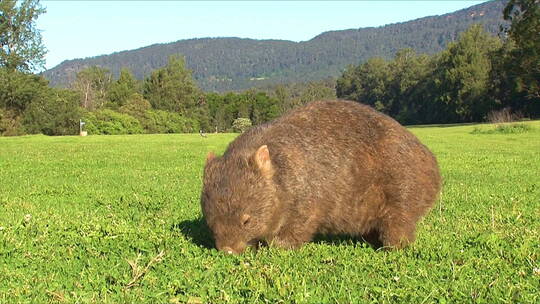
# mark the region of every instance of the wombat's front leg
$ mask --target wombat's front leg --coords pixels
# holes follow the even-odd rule
[[[306,230],[302,231],[295,231],[292,230],[288,231],[281,231],[275,236],[271,239],[267,241],[270,246],[274,246],[285,249],[295,249],[312,240],[313,236],[315,235],[315,231],[310,231]]]
[[[300,247],[304,244],[308,242],[309,240],[304,241],[298,240],[294,238],[285,238],[275,237],[267,243],[270,244],[268,245],[286,249],[295,249]]]

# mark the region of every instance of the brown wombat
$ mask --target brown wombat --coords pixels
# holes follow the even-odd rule
[[[430,151],[412,134],[393,119],[359,103],[347,101],[318,101],[294,110],[270,123],[252,128],[232,141],[221,158],[209,153],[204,171],[204,182],[201,199],[202,211],[215,240],[217,249],[231,253],[242,253],[246,247],[262,241],[284,248],[295,248],[311,240],[315,234],[348,234],[353,236],[376,235],[385,247],[400,248],[415,240],[415,223],[433,206],[440,190],[441,178],[436,160]]]

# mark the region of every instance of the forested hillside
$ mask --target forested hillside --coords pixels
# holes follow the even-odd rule
[[[179,133],[192,132],[220,132],[243,131],[251,126],[266,123],[292,109],[315,100],[342,98],[367,104],[405,124],[448,123],[487,121],[503,122],[540,117],[540,42],[537,38],[540,27],[540,5],[537,0],[518,0],[509,2],[502,11],[509,24],[498,38],[481,24],[472,25],[461,33],[442,50],[433,54],[423,54],[411,48],[396,50],[396,54],[384,56],[383,51],[364,61],[347,65],[337,78],[326,77],[322,80],[272,85],[261,80],[258,88],[238,92],[216,93],[200,87],[183,55],[170,55],[165,66],[153,70],[141,81],[126,67],[122,68],[119,77],[115,77],[109,68],[97,66],[80,66],[68,89],[50,87],[44,76],[32,74],[32,66],[43,66],[44,46],[34,21],[42,11],[37,0],[5,0],[0,7],[0,11],[9,25],[19,21],[20,26],[0,28],[0,41],[6,41],[0,49],[0,135],[42,134],[53,135],[71,135],[80,131],[80,119],[85,122],[84,129],[90,134]],[[335,39],[335,35],[328,33],[313,40]],[[320,68],[318,77],[331,74],[327,61],[327,70]],[[306,63],[303,67],[306,75],[316,75],[317,70],[308,70]],[[313,57],[313,67],[322,66],[317,57]],[[246,67],[244,72],[257,70],[254,63],[253,68]],[[23,28],[28,35],[20,37]],[[242,70],[238,70],[235,75],[241,75]],[[297,63],[298,71],[303,66]],[[231,80],[229,84],[240,84]],[[224,43],[231,40],[221,39]]]
[[[193,75],[199,86],[206,91],[218,91],[237,90],[279,83],[300,82],[310,81],[339,76],[347,65],[361,63],[374,56],[380,56],[388,59],[393,57],[398,50],[409,47],[419,53],[433,54],[441,51],[463,31],[475,23],[482,23],[486,31],[495,35],[499,33],[499,27],[503,22],[502,13],[506,0],[495,0],[452,13],[439,16],[427,17],[411,21],[374,28],[365,28],[326,32],[304,42],[297,42],[277,40],[260,40],[233,38],[210,38],[183,40],[166,44],[157,44],[138,49],[90,58],[65,61],[56,67],[45,72],[44,75],[53,86],[67,87],[75,80],[77,72],[89,66],[98,66],[109,69],[116,78],[123,67],[131,70],[136,78],[141,80],[154,70],[165,66],[170,55],[179,54],[185,57],[187,67],[193,71]]]

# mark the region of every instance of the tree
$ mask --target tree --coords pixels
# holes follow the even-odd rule
[[[409,68],[401,72],[409,76],[398,76],[393,85],[394,86],[401,82],[404,89],[407,85],[403,84],[403,81],[410,85],[403,93],[403,98],[400,102],[400,107],[399,112],[395,118],[403,124],[415,124],[438,123],[444,121],[448,116],[445,104],[439,103],[437,99],[438,92],[434,88],[437,65],[440,61],[440,54],[432,56],[421,55],[411,62]],[[406,81],[403,79],[411,77]]]
[[[480,25],[475,25],[461,34],[457,42],[450,43],[447,49],[442,52],[434,77],[433,91],[437,92],[435,100],[448,115],[443,122],[482,121],[486,113],[494,107],[493,99],[489,97],[491,66],[491,57],[501,46],[500,40],[486,33]]]
[[[273,98],[276,105],[278,114],[280,115],[292,109],[316,100],[327,100],[336,98],[336,80],[333,78],[327,78],[320,81],[315,81],[275,85],[269,87],[265,90],[271,98]]]
[[[105,105],[107,101],[106,96],[112,81],[112,75],[108,69],[95,66],[91,66],[78,72],[76,81],[73,84],[73,89],[79,92],[81,97],[80,106],[89,110],[99,109]]]
[[[144,81],[143,90],[143,96],[150,102],[154,109],[177,112],[185,114],[192,108],[196,106],[199,94],[199,90],[192,77],[191,71],[186,68],[183,57],[177,56],[171,56],[167,65],[163,68],[156,70]]]
[[[516,44],[516,48],[520,50],[522,56],[525,56],[522,63],[530,63],[534,66],[527,66],[530,68],[535,68],[535,72],[539,72],[538,68],[540,67],[540,41],[539,37],[540,29],[540,0],[510,0],[503,11],[505,20],[511,21],[511,27],[506,31]]]
[[[36,100],[29,105],[23,115],[23,121],[26,132],[32,134],[41,133],[47,135],[76,135],[79,131],[79,120],[81,117],[81,112],[78,105],[79,99],[78,93],[71,90],[50,89],[48,97]]]
[[[232,122],[232,114],[228,112],[228,109],[226,108],[225,99],[223,96],[216,93],[208,93],[204,95],[205,103],[208,109],[207,113],[210,118],[209,124],[210,124],[211,131],[223,131],[227,130]]]
[[[425,81],[429,70],[429,57],[425,55],[417,55],[413,49],[404,49],[397,52],[394,59],[388,65],[393,77],[388,78],[389,83],[385,85],[387,90],[387,100],[385,100],[385,107],[387,114],[397,119],[401,122],[408,121],[417,101],[414,95],[416,89],[421,82]]]
[[[335,99],[335,84],[332,80],[331,86],[328,85],[328,80],[322,80],[324,81],[313,82],[309,82],[304,84],[299,95],[299,99],[300,105],[304,105],[312,101],[330,99]]]
[[[265,92],[257,92],[249,91],[244,93],[249,98],[249,102],[251,105],[251,113],[250,117],[252,122],[256,125],[268,122],[278,117],[280,113],[279,108],[277,105],[277,100],[268,96]]]
[[[124,105],[134,94],[139,93],[140,87],[139,83],[128,69],[124,68],[120,72],[119,78],[111,84],[109,89],[107,93],[107,98],[111,107],[115,109],[120,107]]]
[[[140,120],[140,119],[144,117],[147,111],[151,110],[151,106],[149,102],[143,98],[143,96],[135,92],[125,103],[124,105],[120,107],[118,111],[121,113],[124,113],[134,117]]]
[[[39,0],[22,0],[17,7],[17,0],[2,0],[0,3],[0,67],[6,68],[10,73],[16,70],[24,72],[30,72],[44,68],[45,61],[44,58],[46,51],[43,45],[40,32],[36,29],[36,25],[35,21],[39,15],[45,12],[45,9],[41,8],[39,4]]]
[[[22,113],[34,100],[43,99],[48,93],[48,81],[42,77],[37,75],[29,74],[18,71],[9,71],[5,68],[0,68],[0,107],[14,111],[18,115]]]
[[[506,107],[515,110],[521,110],[523,105],[523,93],[518,93],[515,89],[516,79],[515,68],[515,64],[512,60],[511,55],[515,48],[514,40],[508,39],[503,44],[501,48],[495,52],[491,58],[491,63],[492,67],[490,76],[491,86],[490,91],[488,95],[492,97],[501,109]]]
[[[1,114],[0,121],[0,133],[7,135],[15,135],[22,134],[24,130],[22,123],[22,114],[34,103],[48,100],[50,93],[47,80],[40,76],[29,74],[44,67],[45,48],[42,44],[40,32],[35,28],[35,21],[39,15],[46,11],[39,6],[38,0],[27,0],[19,1],[19,6],[15,0],[1,0],[0,5],[0,110]]]
[[[510,28],[506,29],[506,32],[515,43],[515,47],[510,53],[507,58],[510,63],[508,73],[514,84],[514,89],[519,96],[520,93],[529,104],[522,105],[522,108],[529,108],[528,111],[536,111],[536,115],[540,114],[540,40],[539,36],[540,30],[540,0],[510,0],[503,11],[505,20],[511,21]]]
[[[277,103],[279,104],[281,113],[285,113],[286,112],[294,107],[291,96],[290,97],[290,92],[289,88],[281,84],[274,86],[272,93],[271,91],[271,94],[277,99]]]
[[[356,101],[370,105],[380,111],[388,112],[389,105],[387,103],[387,89],[386,87],[389,82],[391,76],[388,63],[383,58],[375,57],[356,67],[352,66],[348,68],[337,82],[336,91],[338,98],[342,98]]]

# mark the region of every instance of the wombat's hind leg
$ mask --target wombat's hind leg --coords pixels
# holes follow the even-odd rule
[[[415,231],[416,227],[415,222],[410,220],[405,217],[401,216],[389,216],[381,221],[379,228],[380,236],[380,240],[385,249],[398,249],[406,247],[410,243],[414,242],[415,238]]]

